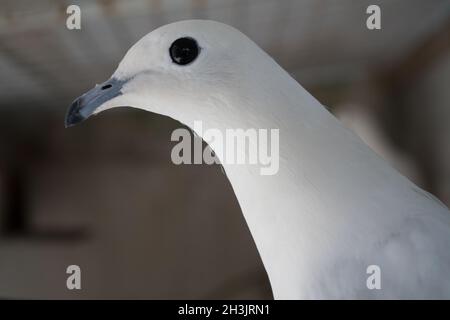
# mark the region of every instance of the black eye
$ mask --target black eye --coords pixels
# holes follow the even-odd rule
[[[190,63],[195,60],[199,52],[199,48],[196,41],[192,38],[184,37],[185,38],[180,38],[173,42],[169,50],[172,61],[180,65],[185,65]]]

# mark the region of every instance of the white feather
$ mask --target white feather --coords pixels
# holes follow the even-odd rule
[[[203,120],[204,129],[249,128],[263,129],[280,128],[280,170],[275,176],[261,176],[253,165],[223,165],[234,190],[268,274],[275,298],[284,299],[313,298],[450,298],[450,214],[446,207],[401,175],[370,149],[353,133],[347,129],[263,51],[243,34],[231,27],[212,21],[190,20],[167,25],[150,33],[131,48],[113,76],[122,79],[129,79],[122,95],[104,104],[97,112],[113,107],[127,105],[166,115],[192,127],[194,120]],[[181,67],[171,62],[168,52],[169,44],[181,36],[195,37],[201,47],[200,55],[193,64]],[[381,269],[381,290],[369,290],[366,285],[366,267],[377,264]]]

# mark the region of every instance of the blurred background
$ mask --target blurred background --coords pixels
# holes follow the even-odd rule
[[[340,0],[224,0],[36,1],[0,0],[0,298],[76,298],[233,299],[271,299],[272,295],[265,271],[230,185],[218,166],[172,164],[170,134],[180,124],[164,117],[132,109],[113,110],[69,130],[64,129],[64,115],[71,101],[85,91],[108,78],[130,46],[151,30],[166,23],[193,18],[212,19],[235,26],[255,41],[308,90],[403,174],[450,206],[450,0]],[[82,289],[70,291],[66,288],[66,267],[72,264],[80,265],[82,274]],[[381,6],[381,30],[368,30],[366,9],[371,3]],[[81,8],[81,30],[68,30],[66,9],[72,3]]]

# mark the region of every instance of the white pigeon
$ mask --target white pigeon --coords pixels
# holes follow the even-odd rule
[[[450,212],[442,203],[397,172],[358,138],[355,134],[346,128],[269,56],[241,32],[227,25],[213,21],[189,20],[163,26],[146,35],[129,50],[110,79],[73,101],[66,118],[66,126],[74,125],[95,114],[114,107],[131,106],[171,117],[192,128],[195,120],[202,121],[203,127],[224,130],[228,128],[278,128],[280,134],[279,147],[280,161],[278,174],[262,175],[250,165],[229,165],[222,163],[236,195],[267,272],[276,299],[450,298]]]

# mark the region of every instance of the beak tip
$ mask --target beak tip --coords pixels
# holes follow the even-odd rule
[[[73,101],[68,110],[65,119],[65,127],[68,128],[78,124],[82,122],[94,114],[96,114],[96,109],[106,102],[122,94],[121,87],[126,80],[119,80],[113,77],[108,80],[101,85],[98,85]]]
[[[67,121],[67,118],[64,125],[65,128],[69,128],[73,126],[75,125],[73,124],[71,124],[71,123]]]
[[[65,128],[69,128],[74,126],[84,121],[85,119],[84,117],[80,117],[74,116],[76,117],[70,116],[68,116],[65,121]]]
[[[76,125],[82,122],[87,118],[81,114],[80,111],[81,108],[80,99],[78,99],[73,102],[68,111],[65,118],[65,128],[68,128]]]

